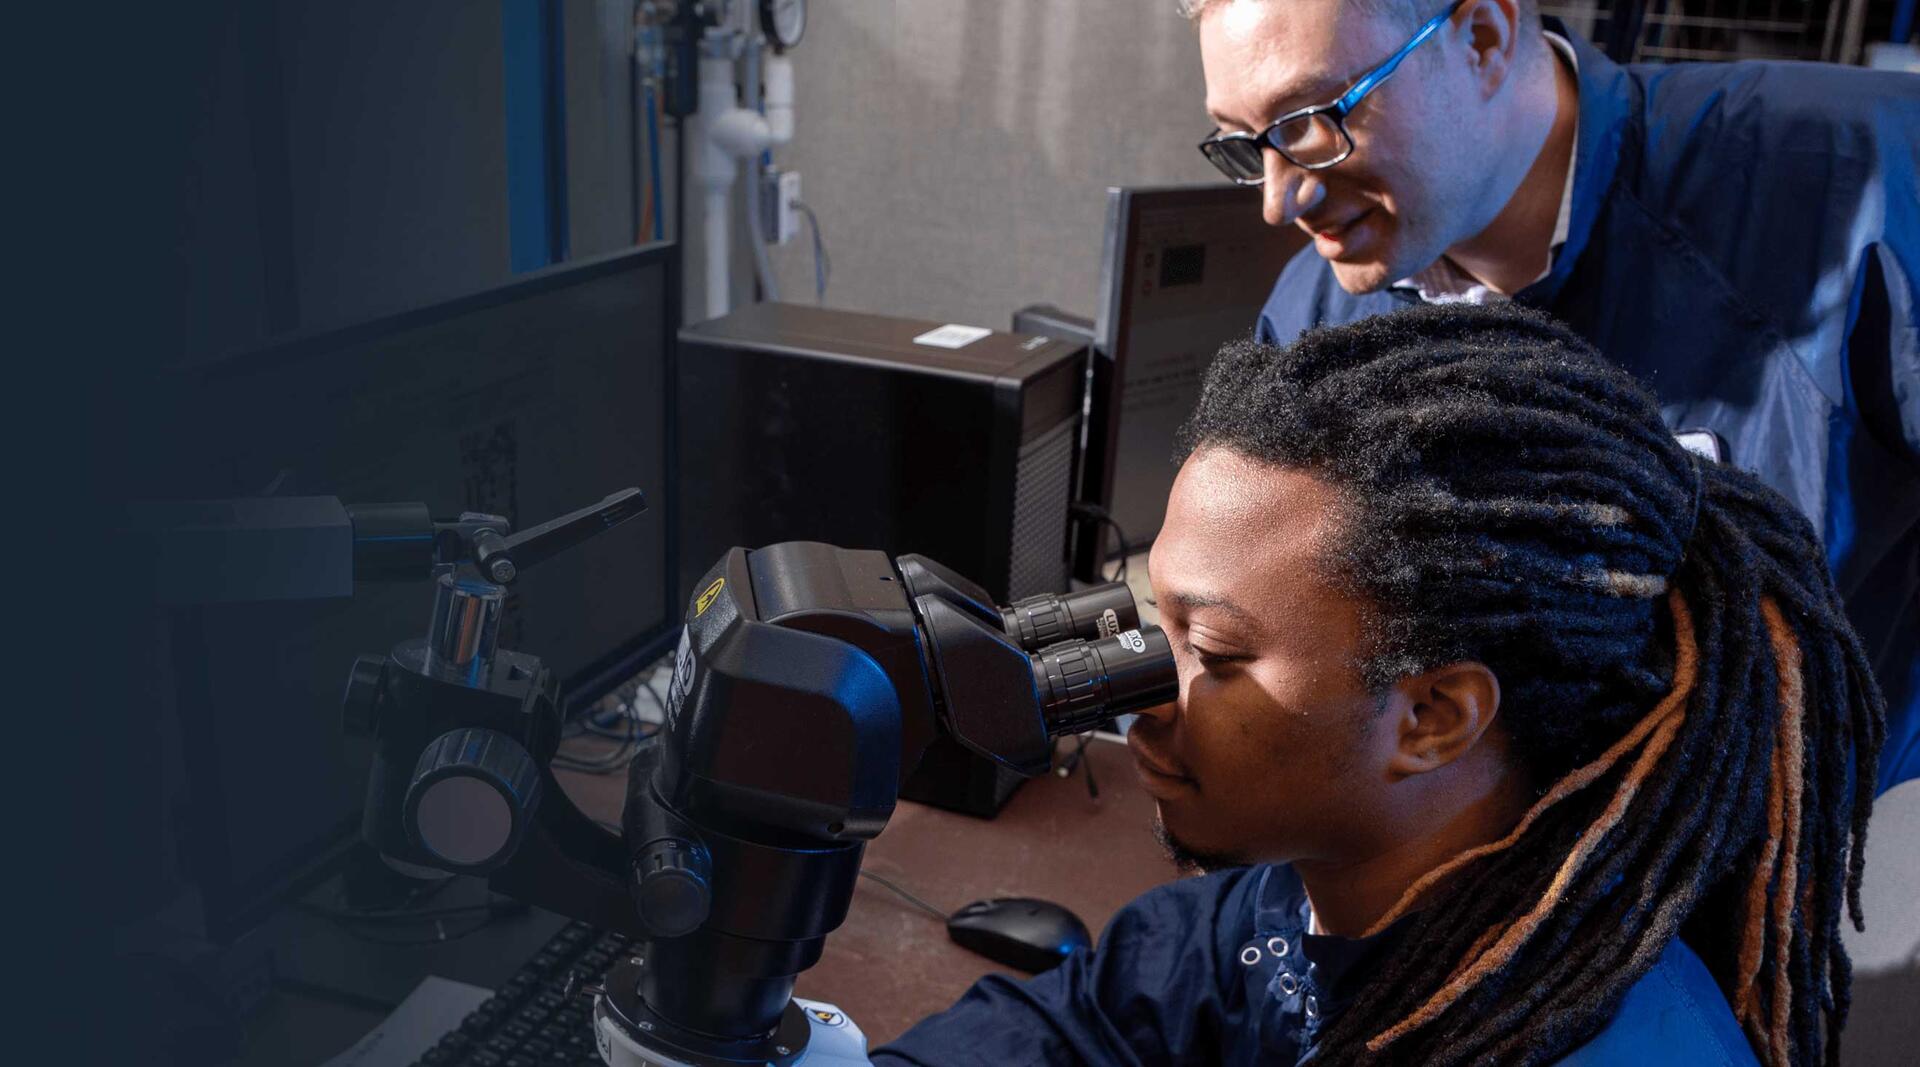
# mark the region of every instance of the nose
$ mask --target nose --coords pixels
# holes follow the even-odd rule
[[[1178,702],[1169,702],[1134,712],[1141,719],[1153,720],[1156,727],[1164,727],[1170,725],[1178,713]]]
[[[1143,708],[1137,712],[1132,712],[1144,720],[1162,720],[1162,722],[1171,722],[1181,709],[1178,699],[1173,699],[1161,704],[1155,704],[1150,708]],[[1181,680],[1181,697],[1187,697],[1187,680],[1184,676]]]
[[[1195,672],[1185,660],[1190,657],[1176,657],[1176,667],[1178,678],[1178,687],[1173,700],[1135,712],[1140,718],[1154,720],[1157,727],[1170,726],[1180,715],[1186,703]]]
[[[1324,184],[1311,172],[1287,162],[1276,149],[1269,147],[1263,151],[1265,174],[1263,185],[1263,219],[1269,226],[1282,227],[1294,224],[1298,218],[1321,203],[1327,193]]]

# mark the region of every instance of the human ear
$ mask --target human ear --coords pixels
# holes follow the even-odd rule
[[[1499,680],[1488,666],[1471,660],[1445,665],[1396,682],[1390,703],[1394,711],[1395,745],[1388,762],[1389,772],[1396,777],[1408,777],[1437,770],[1465,756],[1479,744],[1498,713],[1500,698]]]
[[[1517,0],[1470,0],[1461,12],[1456,14],[1455,33],[1464,35],[1465,50],[1471,73],[1485,100],[1497,94],[1514,69],[1519,43],[1520,19]]]

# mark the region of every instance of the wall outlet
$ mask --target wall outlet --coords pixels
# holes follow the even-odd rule
[[[798,171],[770,168],[766,174],[765,199],[767,224],[766,233],[772,243],[785,245],[800,234],[801,214],[794,205],[801,198],[801,177]]]

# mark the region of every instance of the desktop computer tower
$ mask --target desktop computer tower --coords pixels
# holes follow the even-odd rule
[[[1068,587],[1068,510],[1078,446],[1085,348],[1066,341],[791,304],[762,303],[681,330],[674,395],[679,589],[683,600],[699,578],[728,548],[802,539],[927,556],[980,583],[1002,601]],[[978,815],[995,813],[1020,779],[946,740],[939,740],[903,790],[904,797]]]

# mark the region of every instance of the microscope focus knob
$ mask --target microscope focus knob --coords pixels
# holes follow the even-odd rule
[[[692,932],[706,920],[710,910],[709,863],[704,849],[690,842],[675,838],[662,838],[649,843],[641,852],[634,868],[636,883],[635,897],[642,922],[652,929],[656,937],[676,937]]]
[[[372,736],[377,726],[377,710],[386,662],[386,656],[363,655],[357,658],[351,669],[343,699],[343,718],[345,730],[350,736],[365,737]]]
[[[486,873],[507,861],[517,848],[539,802],[541,780],[537,766],[522,746],[511,737],[493,730],[463,727],[438,736],[420,755],[404,799],[403,824],[410,838],[442,867],[459,873]]]

